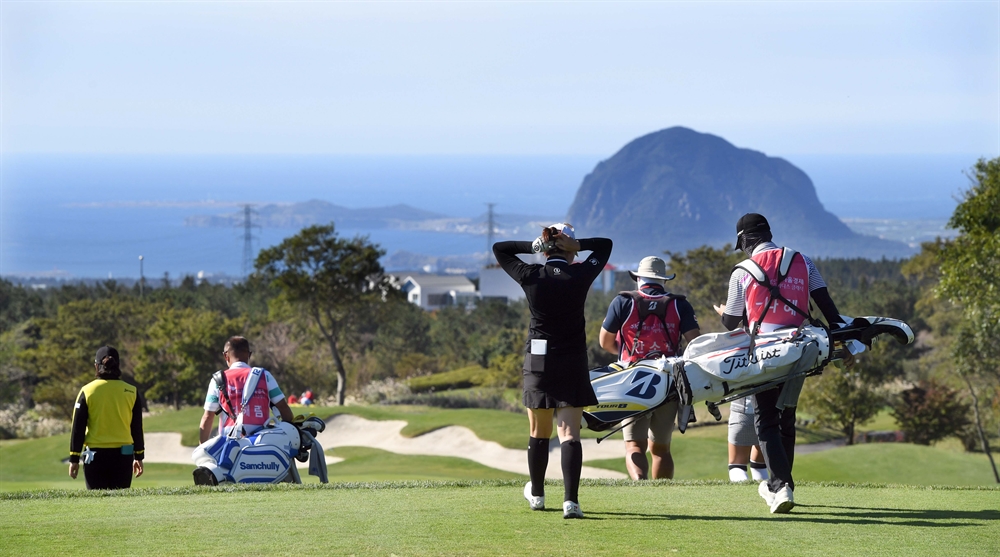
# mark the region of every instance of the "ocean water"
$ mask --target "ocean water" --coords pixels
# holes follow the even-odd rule
[[[143,255],[144,275],[151,278],[198,273],[240,275],[242,271],[243,229],[186,227],[183,219],[195,214],[225,214],[237,211],[241,203],[286,203],[319,199],[351,208],[376,207],[401,203],[451,216],[483,219],[487,202],[494,202],[501,221],[504,213],[559,217],[567,211],[582,180],[602,158],[597,156],[417,156],[377,157],[353,156],[153,156],[3,155],[0,166],[0,275],[94,277],[138,277],[139,255]],[[826,208],[841,217],[897,219],[947,219],[955,205],[955,197],[969,184],[962,172],[977,160],[972,155],[810,156],[785,157],[810,175]],[[401,251],[438,256],[467,255],[487,250],[484,236],[389,230],[338,230],[343,236],[367,235],[390,253]],[[254,249],[272,245],[297,231],[290,229],[258,229],[254,231]]]

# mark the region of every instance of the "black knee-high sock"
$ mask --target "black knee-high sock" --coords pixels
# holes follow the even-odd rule
[[[544,480],[548,463],[549,453],[549,439],[529,437],[528,454],[528,460],[529,474],[532,486],[531,493],[534,496],[544,496]]]
[[[564,501],[569,501],[578,502],[578,490],[582,467],[582,457],[583,453],[580,441],[566,441],[561,444],[561,460],[564,483]]]

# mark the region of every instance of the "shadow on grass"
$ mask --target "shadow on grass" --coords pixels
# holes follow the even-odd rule
[[[591,516],[625,517],[640,520],[698,520],[711,522],[722,521],[764,521],[785,520],[823,524],[884,525],[895,526],[943,527],[982,526],[989,522],[1000,521],[1000,511],[989,509],[978,511],[943,510],[929,509],[903,509],[805,505],[799,504],[791,514],[783,515],[750,517],[742,516],[710,516],[617,512],[591,512]],[[830,512],[822,509],[836,509]]]

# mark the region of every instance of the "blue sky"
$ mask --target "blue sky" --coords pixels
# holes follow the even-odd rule
[[[1000,4],[996,2],[716,2],[712,3],[540,2],[3,2],[0,6],[0,148],[6,153],[311,153],[368,154],[608,154],[639,135],[677,124],[720,135],[737,145],[777,154],[973,153],[980,157],[1000,155]]]

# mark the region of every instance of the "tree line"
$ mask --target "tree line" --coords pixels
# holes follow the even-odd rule
[[[258,254],[255,272],[244,283],[229,287],[187,278],[155,288],[125,287],[111,280],[93,285],[71,284],[37,291],[0,280],[0,405],[66,419],[78,388],[92,377],[92,354],[99,345],[112,344],[123,354],[123,372],[143,390],[148,400],[178,407],[201,403],[210,375],[222,366],[221,348],[227,337],[239,333],[252,340],[254,363],[270,369],[288,394],[309,388],[342,404],[347,394],[377,380],[410,378],[475,365],[491,370],[492,383],[499,387],[518,387],[529,314],[523,302],[482,301],[473,308],[448,307],[429,313],[407,302],[378,261],[385,251],[364,237],[341,238],[332,225],[309,227]],[[913,442],[929,443],[948,435],[959,435],[968,448],[990,453],[989,442],[1000,434],[1000,159],[978,161],[970,173],[971,182],[949,224],[960,232],[957,239],[928,242],[909,260],[814,259],[841,311],[849,316],[882,315],[906,320],[917,334],[917,343],[903,348],[892,342],[878,343],[850,370],[830,366],[819,378],[807,381],[800,409],[843,432],[851,443],[857,428],[888,406]],[[667,284],[671,291],[686,295],[695,308],[703,332],[722,330],[711,305],[725,301],[729,274],[743,253],[706,246],[683,253],[665,252],[678,279]],[[596,338],[613,293],[594,291],[586,303],[591,365],[603,365],[614,358],[601,349]],[[619,281],[618,290],[631,288],[627,281]]]

